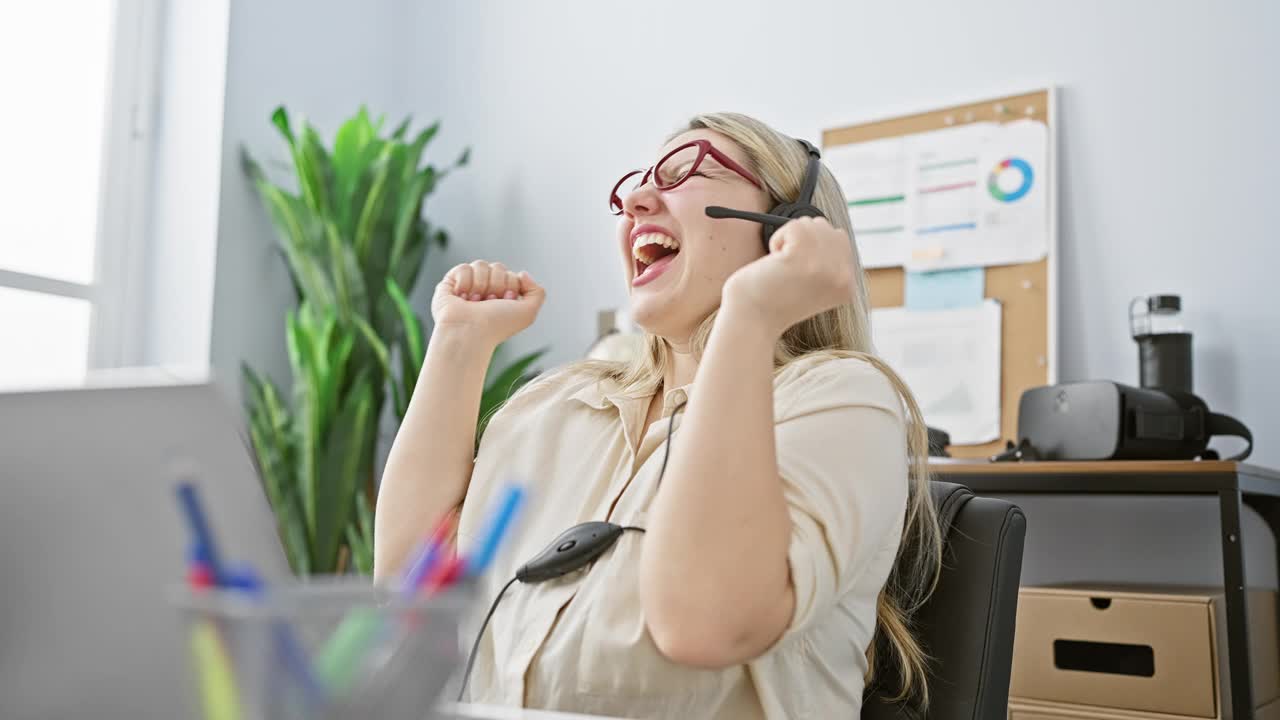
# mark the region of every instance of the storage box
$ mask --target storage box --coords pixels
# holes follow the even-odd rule
[[[1113,710],[1084,706],[1045,702],[1016,701],[1009,704],[1009,720],[1188,720],[1188,716],[1184,716],[1134,711]],[[1280,699],[1255,709],[1254,720],[1280,720]]]
[[[1223,718],[1221,699],[1226,693],[1225,613],[1221,595],[1205,589],[1167,588],[1061,587],[1057,588],[1025,588],[1020,591],[1010,693],[1015,702],[1026,699],[1200,718]],[[1260,707],[1280,697],[1280,661],[1277,657],[1276,592],[1254,590],[1248,597],[1254,704]]]

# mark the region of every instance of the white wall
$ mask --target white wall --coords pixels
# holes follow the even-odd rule
[[[519,349],[551,344],[555,363],[579,356],[593,337],[596,310],[626,300],[604,198],[622,168],[649,164],[667,134],[695,111],[730,109],[753,114],[790,133],[818,141],[822,128],[893,112],[1055,84],[1060,87],[1061,271],[1060,375],[1063,380],[1105,378],[1136,384],[1136,349],[1127,334],[1126,303],[1134,295],[1158,292],[1182,293],[1196,344],[1196,387],[1212,407],[1245,420],[1260,441],[1253,461],[1280,466],[1280,400],[1273,377],[1280,362],[1280,327],[1272,286],[1280,256],[1280,142],[1275,131],[1280,101],[1280,4],[1258,0],[1227,3],[1148,1],[909,3],[819,1],[694,3],[660,0],[625,5],[568,0],[551,3],[440,3],[416,6],[411,71],[434,79],[412,102],[434,108],[475,147],[472,167],[442,186],[434,211],[458,239],[445,262],[484,257],[528,269],[548,287],[548,301],[536,325],[512,344]],[[1197,563],[1186,580],[1217,579],[1216,511],[1163,503],[1164,515],[1139,528],[1175,566],[1180,556]],[[1034,527],[1038,517],[1089,517],[1097,553],[1113,553],[1138,505],[1025,501]],[[1160,563],[1144,563],[1149,547],[1134,547],[1132,561],[1108,561],[1116,579],[1167,575]],[[1275,559],[1264,539],[1249,560],[1251,577],[1274,584]],[[1258,538],[1260,520],[1250,514],[1250,534]],[[1029,559],[1049,559],[1041,550],[1029,549]]]

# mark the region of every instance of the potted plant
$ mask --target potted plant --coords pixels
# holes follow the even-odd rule
[[[469,149],[444,170],[423,161],[423,152],[440,127],[438,122],[410,136],[408,118],[384,137],[383,118],[373,121],[364,108],[341,125],[329,148],[306,121],[296,132],[283,106],[271,115],[289,149],[296,190],[273,183],[249,153],[242,153],[244,166],[276,226],[280,252],[286,261],[298,304],[285,317],[285,340],[292,373],[292,392],[287,395],[247,364],[243,365],[250,438],[258,469],[292,568],[297,574],[372,572],[373,497],[376,491],[375,451],[385,402],[390,399],[397,422],[403,419],[425,356],[424,325],[409,301],[430,247],[445,247],[448,233],[429,224],[421,213],[426,199],[449,172],[468,163]],[[480,417],[486,420],[501,402],[531,377],[530,369],[544,350],[518,358],[507,366],[490,365]]]

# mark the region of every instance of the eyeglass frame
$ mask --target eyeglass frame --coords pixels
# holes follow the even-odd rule
[[[709,155],[726,168],[740,175],[760,190],[765,190],[762,183],[751,173],[727,155],[718,149],[707,139],[695,139],[673,149],[646,170],[635,169],[624,174],[614,186],[609,199],[610,213],[618,217],[625,212],[623,201],[618,191],[626,181],[635,175],[644,172],[644,176],[637,188],[645,186],[653,175],[655,189],[664,192],[678,187],[692,177],[704,159]],[[699,153],[687,172],[673,184],[666,186],[660,185],[654,170],[673,156],[692,146],[699,147]]]

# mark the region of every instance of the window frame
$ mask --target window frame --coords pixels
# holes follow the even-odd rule
[[[145,289],[145,261],[148,195],[154,144],[152,125],[155,110],[163,8],[163,0],[114,0],[112,9],[102,135],[95,238],[93,242],[94,274],[89,284],[0,268],[0,287],[88,301],[90,310],[87,371],[136,364],[140,358],[143,327],[142,294]]]
[[[155,147],[154,123],[157,101],[164,0],[116,0],[114,34],[104,128],[102,175],[99,184],[98,236],[95,257],[95,295],[91,313],[88,366],[90,370],[139,364],[144,328],[143,299],[146,287],[146,254],[151,171]]]

